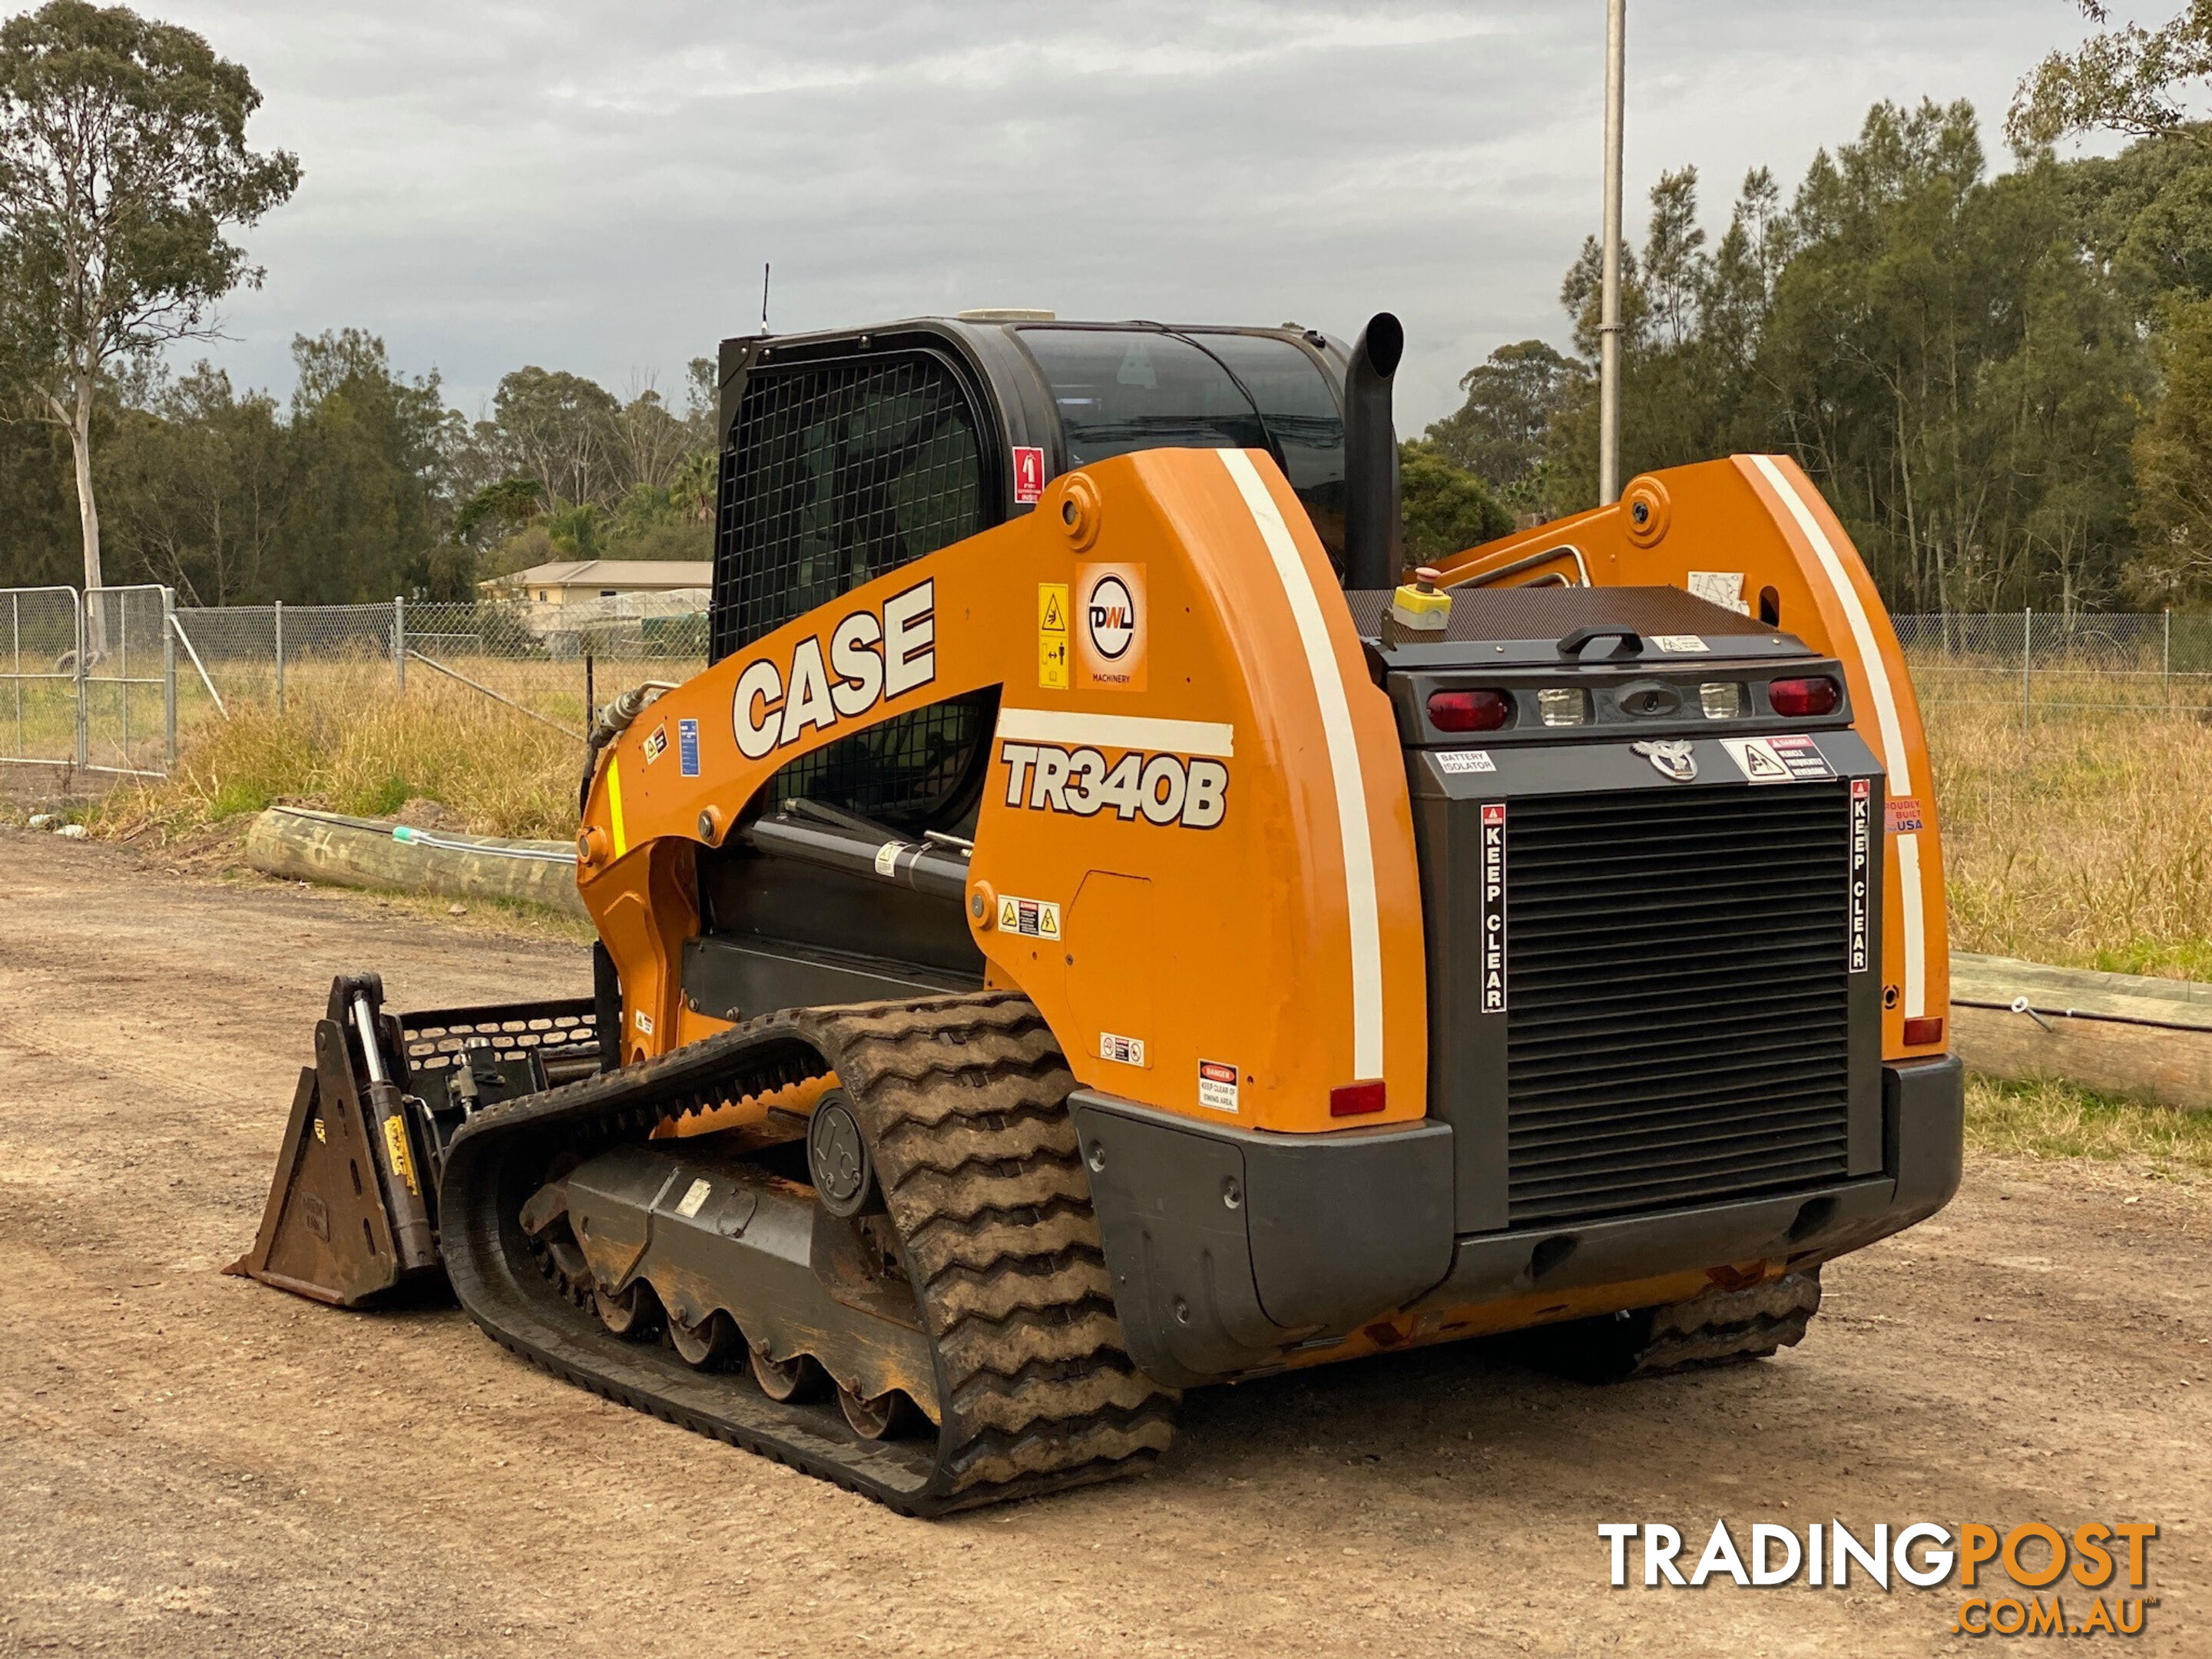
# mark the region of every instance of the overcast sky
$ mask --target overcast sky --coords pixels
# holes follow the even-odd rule
[[[780,5],[570,0],[137,0],[246,64],[265,98],[254,139],[296,151],[305,171],[297,197],[244,239],[268,282],[228,302],[216,359],[243,382],[289,392],[290,337],[350,325],[381,334],[398,366],[442,373],[452,402],[474,416],[504,371],[527,362],[589,374],[620,393],[652,375],[674,393],[686,361],[757,325],[763,261],[775,264],[770,322],[780,332],[992,305],[1048,307],[1065,316],[1305,324],[1348,336],[1376,308],[1397,311],[1408,329],[1399,422],[1409,433],[1457,404],[1456,377],[1498,343],[1537,334],[1565,343],[1559,279],[1600,213],[1603,0],[1510,4],[917,3],[913,0]],[[1644,193],[1662,167],[1696,163],[1716,234],[1745,169],[1765,162],[1790,190],[1817,149],[1850,138],[1875,100],[1972,99],[1998,160],[2002,112],[2020,75],[2086,27],[2066,0],[1630,1],[1627,148],[1631,236],[1640,234]]]

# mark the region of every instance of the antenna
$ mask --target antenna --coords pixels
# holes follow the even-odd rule
[[[769,298],[771,266],[764,261],[761,319],[761,331],[763,336],[769,334]]]

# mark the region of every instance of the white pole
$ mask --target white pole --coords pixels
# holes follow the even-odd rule
[[[1620,358],[1626,0],[1608,0],[1605,127],[1604,201],[1600,382],[1600,504],[1615,502],[1620,493]]]

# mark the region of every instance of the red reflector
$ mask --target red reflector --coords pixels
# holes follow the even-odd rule
[[[1909,1018],[1903,1022],[1903,1043],[1907,1046],[1938,1045],[1943,1039],[1944,1019],[1940,1017]]]
[[[1772,680],[1768,688],[1770,702],[1776,714],[1792,717],[1824,715],[1835,710],[1841,703],[1841,688],[1834,678],[1826,676]]]
[[[1333,1118],[1379,1113],[1385,1109],[1385,1085],[1381,1079],[1340,1086],[1331,1090],[1329,1109]]]
[[[1439,730],[1448,732],[1489,731],[1501,729],[1510,722],[1512,712],[1511,698],[1505,693],[1496,690],[1451,690],[1431,693],[1427,704],[1430,720]]]

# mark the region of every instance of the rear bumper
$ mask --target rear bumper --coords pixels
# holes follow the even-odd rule
[[[1796,1193],[1592,1222],[1455,1237],[1452,1127],[1434,1119],[1407,1127],[1291,1136],[1193,1121],[1082,1090],[1071,1097],[1128,1352],[1161,1382],[1183,1387],[1278,1368],[1295,1349],[1330,1344],[1367,1322],[1395,1311],[1466,1307],[1765,1260],[1806,1267],[1862,1247],[1936,1212],[1957,1190],[1963,1140],[1963,1079],[1959,1061],[1950,1056],[1882,1067],[1884,1173]]]

